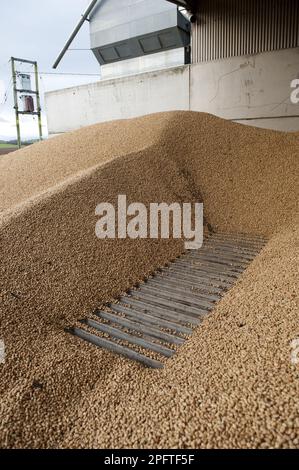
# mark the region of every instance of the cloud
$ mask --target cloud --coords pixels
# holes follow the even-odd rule
[[[40,81],[41,105],[43,112],[45,111],[44,93],[51,90],[65,88],[93,81],[100,78],[94,77],[70,75],[52,75],[52,73],[100,73],[99,65],[91,51],[71,51],[66,54],[57,71],[53,71],[52,66],[57,56],[90,0],[51,0],[51,2],[40,2],[34,0],[1,1],[0,28],[0,44],[5,43],[8,47],[0,47],[0,113],[3,117],[0,122],[0,135],[6,135],[15,138],[15,121],[11,74],[11,66],[8,62],[11,56],[21,57],[38,61],[40,72],[50,72],[51,75],[43,75]],[[90,44],[88,23],[86,23],[72,45],[73,48],[89,49]],[[26,117],[22,117],[21,128],[22,136],[36,135],[38,129],[35,121],[31,119],[27,122]],[[32,71],[31,66],[24,64],[16,64],[17,70]],[[2,106],[5,90],[8,94],[6,103]],[[14,28],[6,18],[13,18]],[[46,119],[43,115],[43,123],[46,131]],[[3,119],[9,120],[8,124]]]

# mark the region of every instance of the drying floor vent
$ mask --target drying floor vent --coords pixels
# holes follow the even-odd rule
[[[266,243],[265,238],[234,234],[215,233],[206,237],[202,249],[189,251],[123,296],[103,310],[97,310],[89,318],[79,322],[80,326],[76,326],[68,331],[79,338],[95,345],[139,362],[150,368],[163,368],[166,359],[176,354],[178,347],[186,342],[193,331],[213,309],[216,303],[220,301],[227,290],[231,288],[250,263],[257,255]]]

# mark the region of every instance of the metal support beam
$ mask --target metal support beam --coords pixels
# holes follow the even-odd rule
[[[17,139],[18,144],[18,148],[21,148],[21,144],[20,125],[19,116],[18,101],[17,82],[15,66],[15,60],[12,56],[11,60],[12,72],[13,85],[14,105],[16,119]]]
[[[39,88],[38,71],[38,67],[36,62],[34,65],[35,71],[35,88],[36,92],[37,108],[38,118],[39,136],[40,140],[42,140],[42,130],[41,111],[40,101]]]
[[[29,115],[38,116],[39,113],[37,112],[19,111],[18,110],[18,114],[23,115]]]
[[[88,20],[88,16],[89,16],[96,5],[98,1],[99,0],[92,0],[90,4],[87,8],[85,12],[82,16],[79,22],[72,33],[70,37],[63,48],[55,62],[52,69],[56,69],[75,38],[76,37],[85,21]]]
[[[32,94],[37,94],[37,92],[32,90],[20,89],[15,90],[19,93]]]
[[[37,63],[36,61],[32,61],[25,59],[24,59],[13,57],[12,59],[16,62],[28,63],[29,64],[35,65]]]

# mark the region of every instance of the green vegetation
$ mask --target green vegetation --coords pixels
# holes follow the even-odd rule
[[[16,148],[19,147],[15,144],[5,143],[1,143],[0,141],[0,148]]]

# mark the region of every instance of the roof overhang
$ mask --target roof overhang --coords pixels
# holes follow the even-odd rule
[[[52,68],[56,69],[59,64],[70,46],[80,30],[82,26],[92,15],[94,10],[97,5],[98,0],[91,0],[91,2],[82,16],[79,22],[61,52],[55,62]],[[177,5],[184,8],[193,15],[195,16],[198,10],[198,6],[199,0],[165,0],[169,2]],[[191,17],[189,22],[193,22]]]

